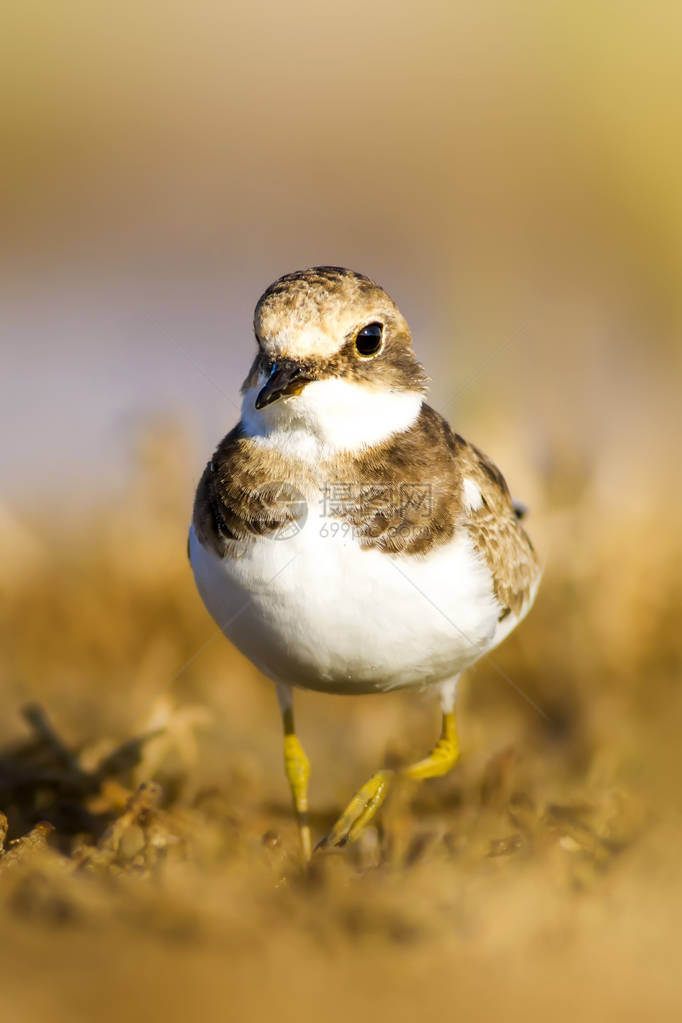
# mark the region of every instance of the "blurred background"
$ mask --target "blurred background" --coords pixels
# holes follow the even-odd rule
[[[679,433],[682,226],[681,13],[673,4],[464,3],[224,4],[24,4],[7,13],[0,73],[4,145],[0,263],[4,485],[0,502],[2,605],[0,800],[9,828],[0,868],[0,903],[9,951],[0,970],[15,1019],[181,1018],[201,1001],[208,1018],[346,1018],[350,1012],[414,1019],[418,1011],[461,1011],[468,1019],[572,1017],[588,1004],[595,1019],[679,1018],[677,913],[682,906],[678,869],[682,642]],[[324,862],[307,885],[299,877],[271,687],[216,632],[194,591],[184,552],[194,486],[213,447],[237,419],[238,389],[253,357],[252,310],[264,287],[284,272],[321,263],[349,266],[378,280],[400,304],[432,381],[431,403],[501,466],[513,492],[533,509],[527,525],[548,567],[538,603],[527,623],[493,657],[523,693],[481,664],[461,691],[462,764],[452,776],[404,795],[356,851]],[[438,726],[436,710],[425,696],[342,699],[302,694],[298,725],[313,762],[312,801],[318,833],[382,758],[399,762],[427,749]],[[152,807],[136,788],[149,781],[162,785]],[[38,962],[50,984],[35,988]]]

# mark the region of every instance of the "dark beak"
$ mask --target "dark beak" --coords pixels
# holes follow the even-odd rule
[[[277,401],[281,398],[298,394],[302,391],[306,384],[310,382],[310,377],[305,375],[304,368],[293,361],[281,360],[273,365],[269,379],[259,393],[255,402],[255,409],[261,409]]]

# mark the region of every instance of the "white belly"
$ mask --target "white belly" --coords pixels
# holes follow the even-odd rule
[[[226,636],[273,681],[329,692],[359,693],[439,683],[457,675],[495,645],[517,621],[507,619],[498,627],[500,606],[493,595],[490,571],[473,549],[465,533],[425,556],[388,555],[375,550],[365,550],[338,524],[311,514],[302,530],[288,539],[255,538],[242,557],[221,559],[199,543],[192,528],[190,535],[190,556],[197,586],[206,606]]]

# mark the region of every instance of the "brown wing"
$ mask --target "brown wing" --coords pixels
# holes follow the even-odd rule
[[[497,467],[476,447],[463,441],[457,454],[463,478],[471,479],[481,492],[481,506],[465,512],[465,522],[476,549],[486,560],[493,578],[494,592],[503,608],[501,618],[512,612],[517,616],[529,597],[540,570],[537,555],[530,539],[520,523],[517,508],[511,497],[505,479]]]

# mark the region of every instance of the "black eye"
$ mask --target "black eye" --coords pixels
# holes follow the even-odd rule
[[[357,352],[364,357],[368,357],[376,354],[380,349],[382,345],[383,325],[377,322],[374,322],[367,325],[360,330],[356,337],[355,344]]]

